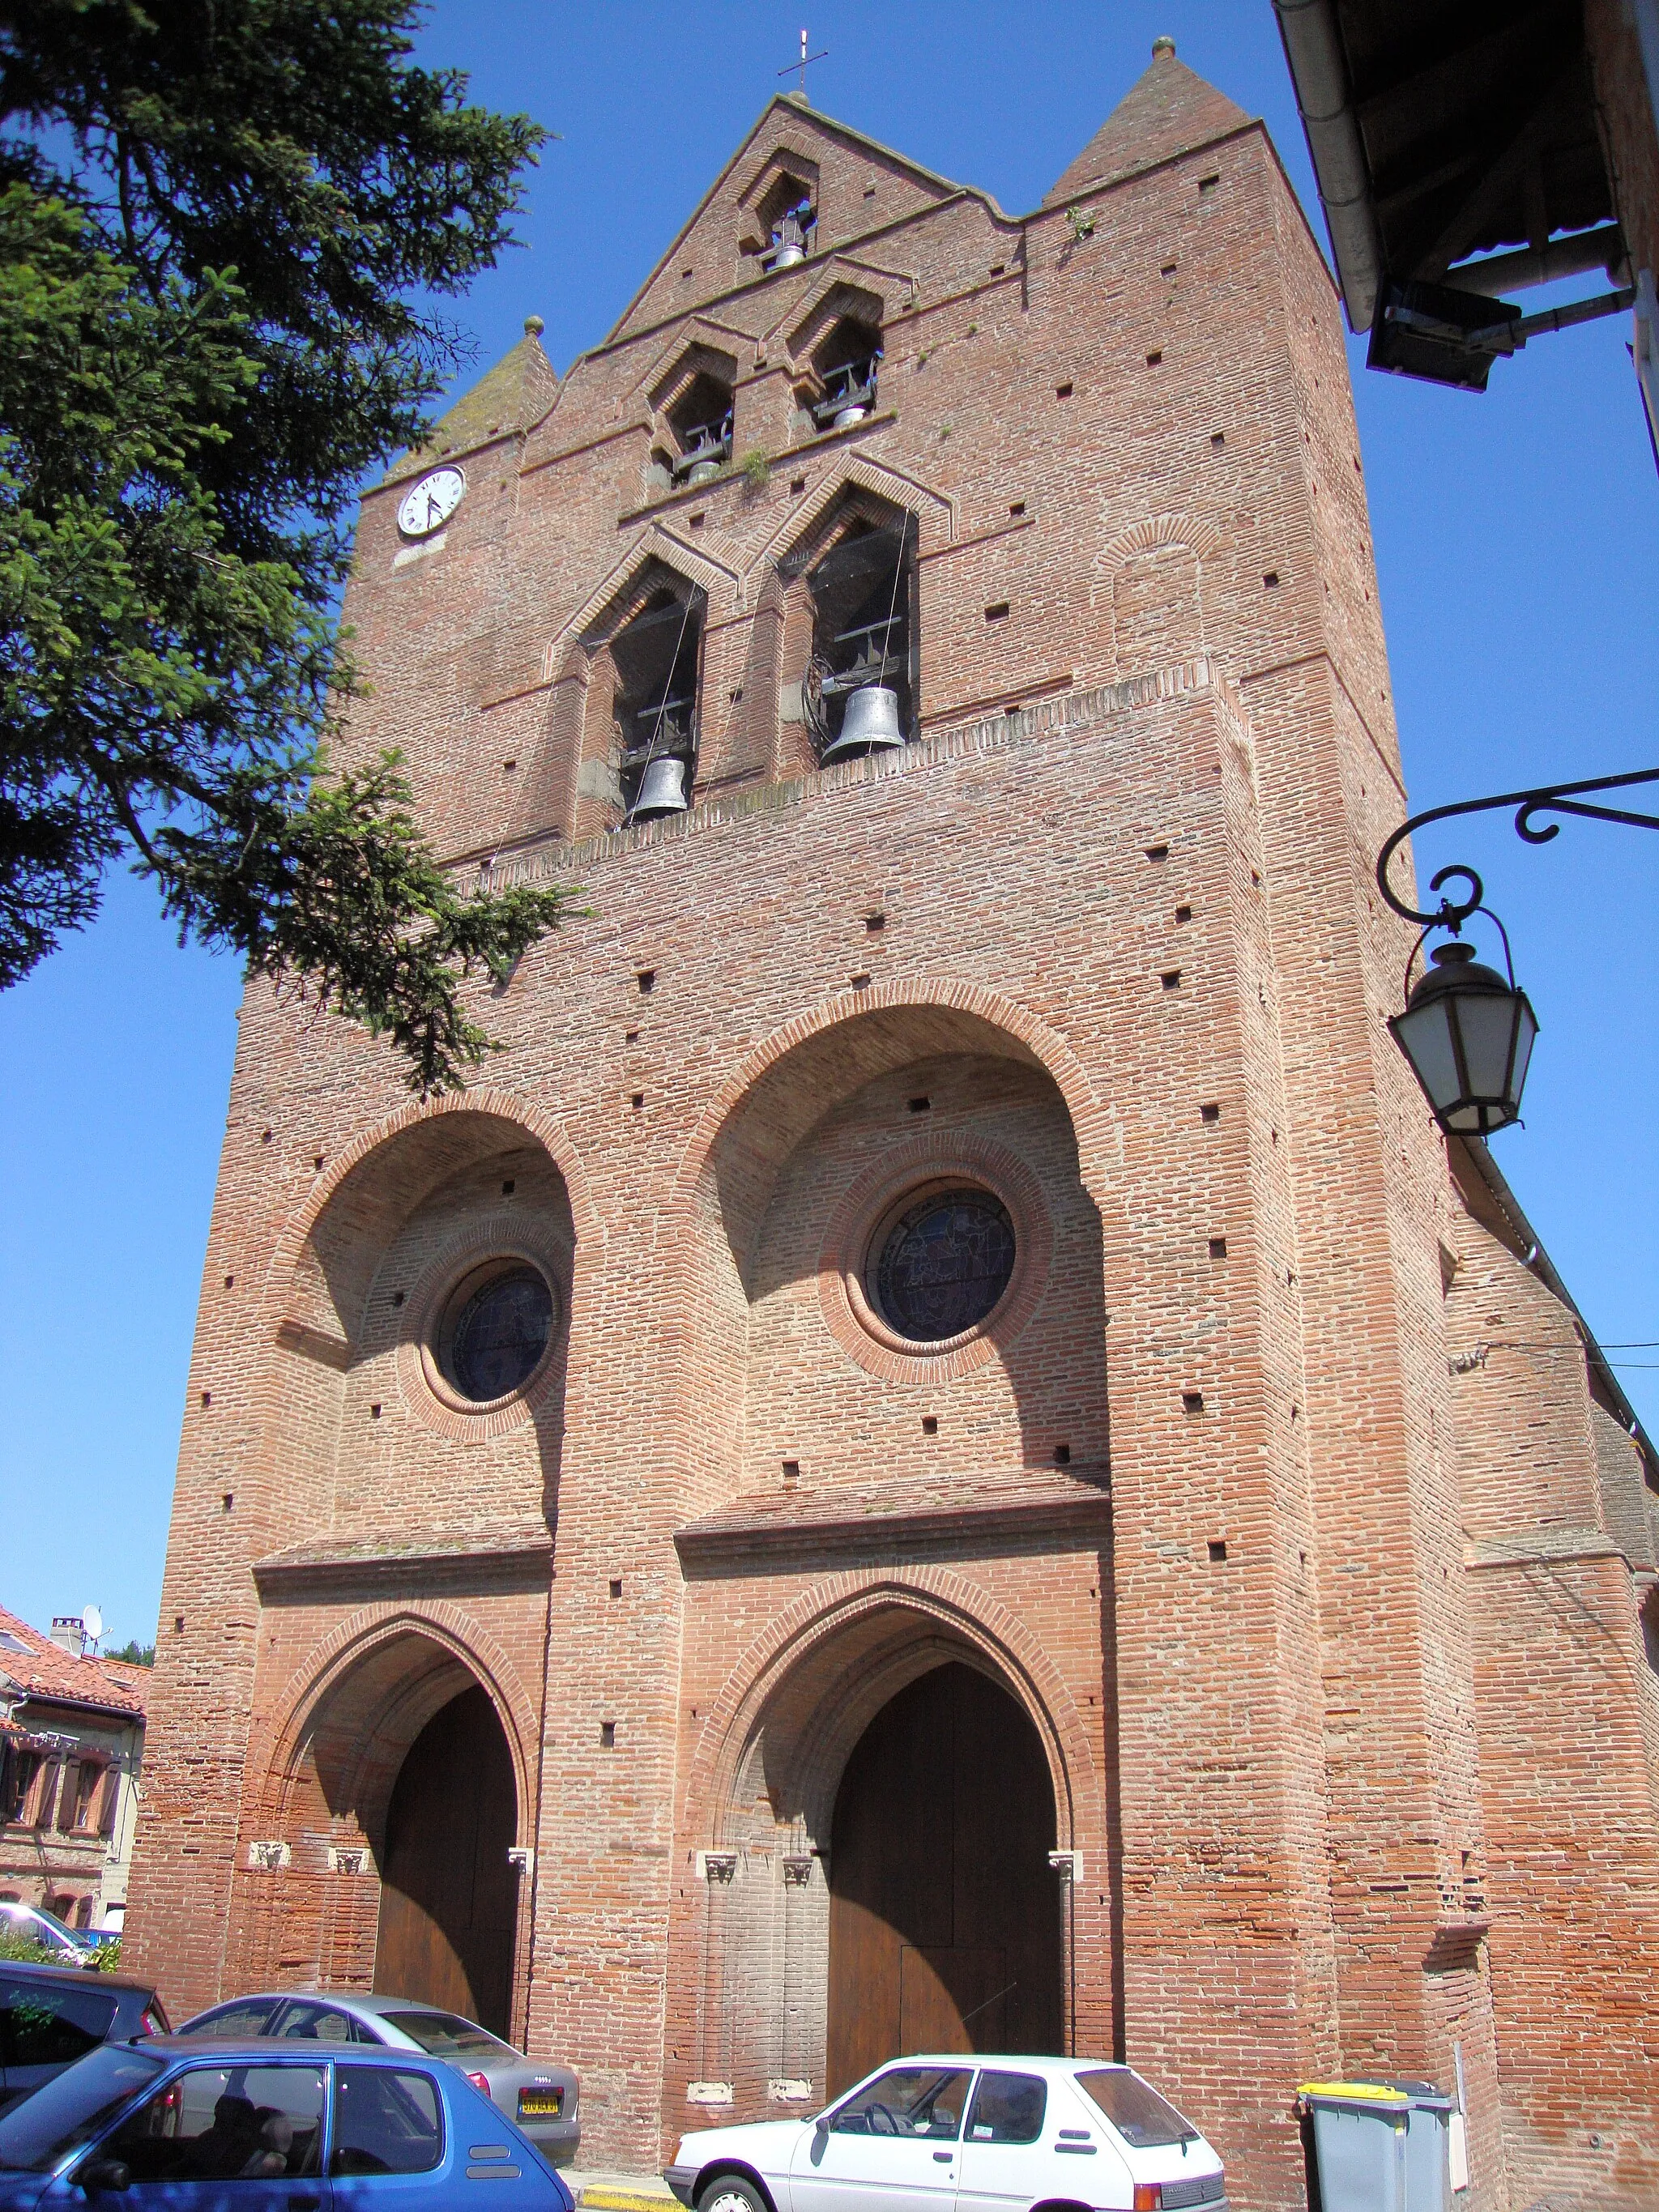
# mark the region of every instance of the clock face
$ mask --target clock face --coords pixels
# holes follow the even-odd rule
[[[459,468],[441,468],[422,477],[406,495],[397,511],[399,532],[410,538],[424,538],[441,528],[455,510],[465,489],[465,479]]]

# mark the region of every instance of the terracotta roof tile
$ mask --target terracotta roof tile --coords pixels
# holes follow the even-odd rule
[[[144,1717],[150,1669],[132,1663],[93,1656],[79,1659],[52,1643],[50,1638],[0,1607],[0,1682],[9,1682],[33,1699]]]

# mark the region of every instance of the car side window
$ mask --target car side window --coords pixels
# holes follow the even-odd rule
[[[30,1981],[24,1977],[0,1977],[0,2063],[16,2068],[71,2064],[106,2039],[118,2008],[118,2000],[106,1992]]]
[[[270,1997],[244,2000],[216,2008],[191,2021],[178,2032],[188,2036],[243,2037],[264,2034],[279,2001]]]
[[[985,2070],[980,2076],[966,2131],[969,2142],[1023,2144],[1036,2142],[1041,2135],[1046,2110],[1047,2086],[1042,2077]]]
[[[936,2141],[954,2141],[958,2137],[970,2075],[967,2070],[913,2066],[890,2069],[857,2094],[832,2115],[830,2132]]]
[[[169,2081],[100,2145],[99,2155],[126,2164],[135,2184],[297,2178],[319,2172],[324,2087],[321,2067],[234,2065],[192,2068]]]
[[[334,2137],[330,2172],[338,2176],[411,2173],[430,2171],[441,2164],[444,2149],[441,2108],[436,2083],[428,2074],[390,2067],[342,2064],[336,2067]]]
[[[297,2039],[334,2044],[378,2043],[379,2039],[349,2014],[337,2006],[295,2000],[287,2004],[270,2032],[279,2039]]]

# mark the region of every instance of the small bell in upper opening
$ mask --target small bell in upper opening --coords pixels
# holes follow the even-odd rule
[[[684,478],[686,487],[694,487],[710,481],[720,474],[721,464],[718,459],[710,457],[696,460]]]
[[[901,749],[905,742],[899,723],[897,693],[885,686],[868,684],[853,692],[848,698],[842,729],[822,755],[823,763],[874,752]]]
[[[869,413],[868,406],[862,403],[854,403],[842,408],[834,416],[831,427],[837,431],[850,428],[865,420]]]
[[[805,258],[805,234],[798,216],[793,212],[785,216],[774,232],[775,245],[769,260],[771,269],[776,270],[799,264]]]
[[[659,757],[647,763],[635,799],[626,815],[624,826],[685,812],[690,809],[685,787],[687,763],[678,757]]]

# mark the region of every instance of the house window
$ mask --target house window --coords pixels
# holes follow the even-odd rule
[[[662,586],[611,641],[610,650],[616,676],[614,706],[624,807],[628,820],[685,810],[690,802],[696,753],[699,672],[705,599],[698,588]]]
[[[802,686],[802,710],[823,755],[839,744],[851,701],[857,692],[874,686],[895,695],[897,736],[907,741],[914,731],[914,597],[915,532],[907,515],[895,524],[877,526],[858,517],[808,574],[813,631],[811,657]]]
[[[65,1806],[73,1812],[70,1826],[73,1832],[92,1832],[96,1829],[96,1808],[106,1771],[104,1762],[88,1759],[82,1762],[75,1771],[72,1796],[66,1793]]]

